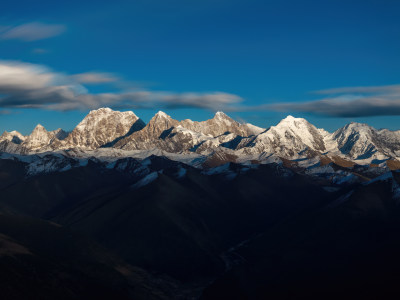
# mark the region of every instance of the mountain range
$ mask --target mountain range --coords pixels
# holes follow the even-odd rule
[[[57,152],[62,153],[66,151],[85,152],[102,149],[107,149],[111,152],[117,150],[120,156],[129,156],[129,151],[135,150],[139,151],[158,150],[168,153],[209,156],[217,152],[225,152],[238,161],[246,157],[256,159],[261,155],[270,154],[280,158],[295,161],[313,158],[335,161],[336,163],[366,165],[388,163],[392,165],[398,164],[400,156],[400,131],[377,130],[367,124],[351,123],[332,133],[316,127],[303,118],[296,118],[288,116],[276,125],[266,129],[249,124],[243,124],[238,122],[221,112],[217,112],[212,119],[200,122],[193,121],[189,119],[179,121],[160,111],[146,124],[131,111],[123,112],[114,111],[109,108],[103,108],[91,111],[69,134],[60,129],[48,132],[40,123],[28,136],[24,136],[16,131],[4,132],[0,137],[0,151],[16,154],[33,154],[49,152]]]

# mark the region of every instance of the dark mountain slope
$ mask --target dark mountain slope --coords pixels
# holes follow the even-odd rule
[[[93,162],[85,167],[76,168],[68,171],[34,176],[1,191],[0,207],[7,211],[44,218],[88,234],[132,264],[151,270],[161,272],[187,282],[211,278],[224,271],[225,265],[230,263],[220,256],[231,247],[264,231],[281,220],[327,202],[331,195],[316,185],[306,177],[295,174],[278,165],[262,165],[251,167],[234,164],[224,165],[222,171],[201,171],[167,159],[158,157],[151,157],[144,162],[150,173],[139,175],[128,169],[121,171],[105,168],[102,163]],[[137,186],[144,176],[156,176],[154,180],[142,186]],[[133,164],[133,168],[138,169],[137,165]]]
[[[13,212],[16,214],[20,214],[37,217],[43,217],[57,207],[70,205],[86,196],[92,195],[103,194],[115,189],[128,180],[129,176],[120,172],[113,172],[101,167],[101,164],[97,164],[89,160],[89,164],[85,167],[76,168],[65,172],[50,173],[32,177],[22,178],[16,183],[5,188],[1,189],[0,207]],[[11,173],[15,166],[19,166],[19,162],[12,162],[4,172]]]
[[[22,181],[25,176],[25,167],[24,163],[16,161],[3,159],[0,159],[0,189],[2,189],[10,186],[18,182]]]
[[[398,233],[400,229],[400,210],[392,194],[392,179],[360,186],[345,197],[341,197],[322,209],[316,209],[273,227],[257,238],[235,250],[236,254],[241,256],[245,263],[234,268],[204,291],[203,299],[219,299],[223,297],[232,299],[397,299],[400,294],[396,285],[400,277],[400,239]]]
[[[55,224],[30,218],[4,215],[0,213],[0,288],[2,292],[2,299],[117,299],[164,299],[168,298],[154,286],[150,282],[145,272],[131,267],[111,254],[96,243],[84,236]]]

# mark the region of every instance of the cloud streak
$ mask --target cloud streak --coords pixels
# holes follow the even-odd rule
[[[73,79],[77,81],[78,83],[87,84],[98,84],[115,82],[119,80],[119,78],[115,75],[111,73],[99,72],[86,72],[79,74],[73,75]]]
[[[349,87],[345,87],[329,89],[314,91],[315,94],[329,95],[340,94],[376,94],[378,93],[383,94],[400,93],[400,85],[387,85],[383,86],[365,86]]]
[[[131,91],[122,91],[114,93],[100,93],[96,94],[90,93],[83,83],[104,83],[117,80],[108,73],[85,73],[74,75],[68,75],[53,71],[43,66],[18,62],[0,61],[0,109],[33,108],[64,111],[69,110],[81,110],[94,109],[106,106],[122,109],[137,108],[186,108],[190,107],[217,110],[227,108],[243,101],[239,96],[222,92],[202,93],[178,93],[163,91],[153,91],[144,89]]]
[[[0,40],[18,40],[26,42],[30,42],[45,39],[54,37],[60,35],[66,31],[66,26],[59,24],[46,24],[38,22],[33,22],[29,23],[23,24],[16,26],[4,26],[0,28]]]
[[[400,85],[388,85],[386,86],[354,87],[347,87],[316,91],[315,94],[327,95],[324,98],[313,101],[285,103],[279,103],[263,106],[264,109],[280,111],[292,111],[309,113],[331,117],[360,117],[383,116],[393,116],[400,115]]]
[[[360,117],[400,115],[400,85],[375,86],[363,87],[347,87],[316,91],[313,93],[324,97],[313,101],[268,104],[257,106],[251,106],[243,105],[243,99],[237,95],[221,92],[198,93],[198,92],[179,93],[168,91],[157,91],[142,87],[120,85],[124,81],[113,73],[99,72],[88,72],[72,75],[53,71],[42,65],[8,61],[0,61],[0,111],[22,108],[32,108],[63,111],[95,109],[106,106],[118,109],[157,109],[180,108],[198,108],[216,111],[277,111],[310,113],[330,117]],[[113,91],[120,86],[120,91],[109,93],[91,93],[86,86],[96,84],[101,85],[113,83]]]

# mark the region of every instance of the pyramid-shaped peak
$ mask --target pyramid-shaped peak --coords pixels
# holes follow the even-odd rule
[[[233,120],[233,119],[223,112],[221,111],[217,111],[219,112],[216,112],[214,117],[213,120],[216,121],[222,121],[227,124],[237,123],[237,122]]]
[[[31,150],[39,148],[49,144],[51,140],[54,136],[49,132],[40,124],[38,124],[34,129],[30,135],[28,136],[24,142],[24,145]]]
[[[40,124],[37,124],[35,128],[33,130],[29,136],[31,138],[37,138],[39,136],[46,136],[50,133]]]
[[[217,111],[215,114],[214,118],[231,118],[223,112],[221,111]]]
[[[164,112],[162,111],[158,111],[153,118],[154,119],[171,119],[171,117]]]
[[[40,125],[42,124],[37,124],[33,131],[47,131],[44,126]]]

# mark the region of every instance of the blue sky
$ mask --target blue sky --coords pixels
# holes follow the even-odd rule
[[[316,126],[333,130],[351,121],[365,122],[378,128],[400,129],[400,32],[400,1],[291,1],[221,0],[183,1],[144,0],[140,1],[21,1],[2,1],[2,11],[0,15],[0,63],[8,68],[0,79],[0,131],[16,129],[27,135],[39,122],[49,130],[61,127],[69,131],[83,118],[88,111],[104,104],[123,110],[131,109],[146,122],[160,109],[177,119],[189,118],[199,120],[211,118],[215,110],[224,110],[232,117],[264,127],[274,125],[288,114],[306,118]],[[57,101],[50,99],[48,88],[65,87],[73,91],[73,98],[57,95]],[[7,81],[14,67],[22,72],[11,84],[1,84]],[[38,87],[35,80],[43,76],[43,85]]]

